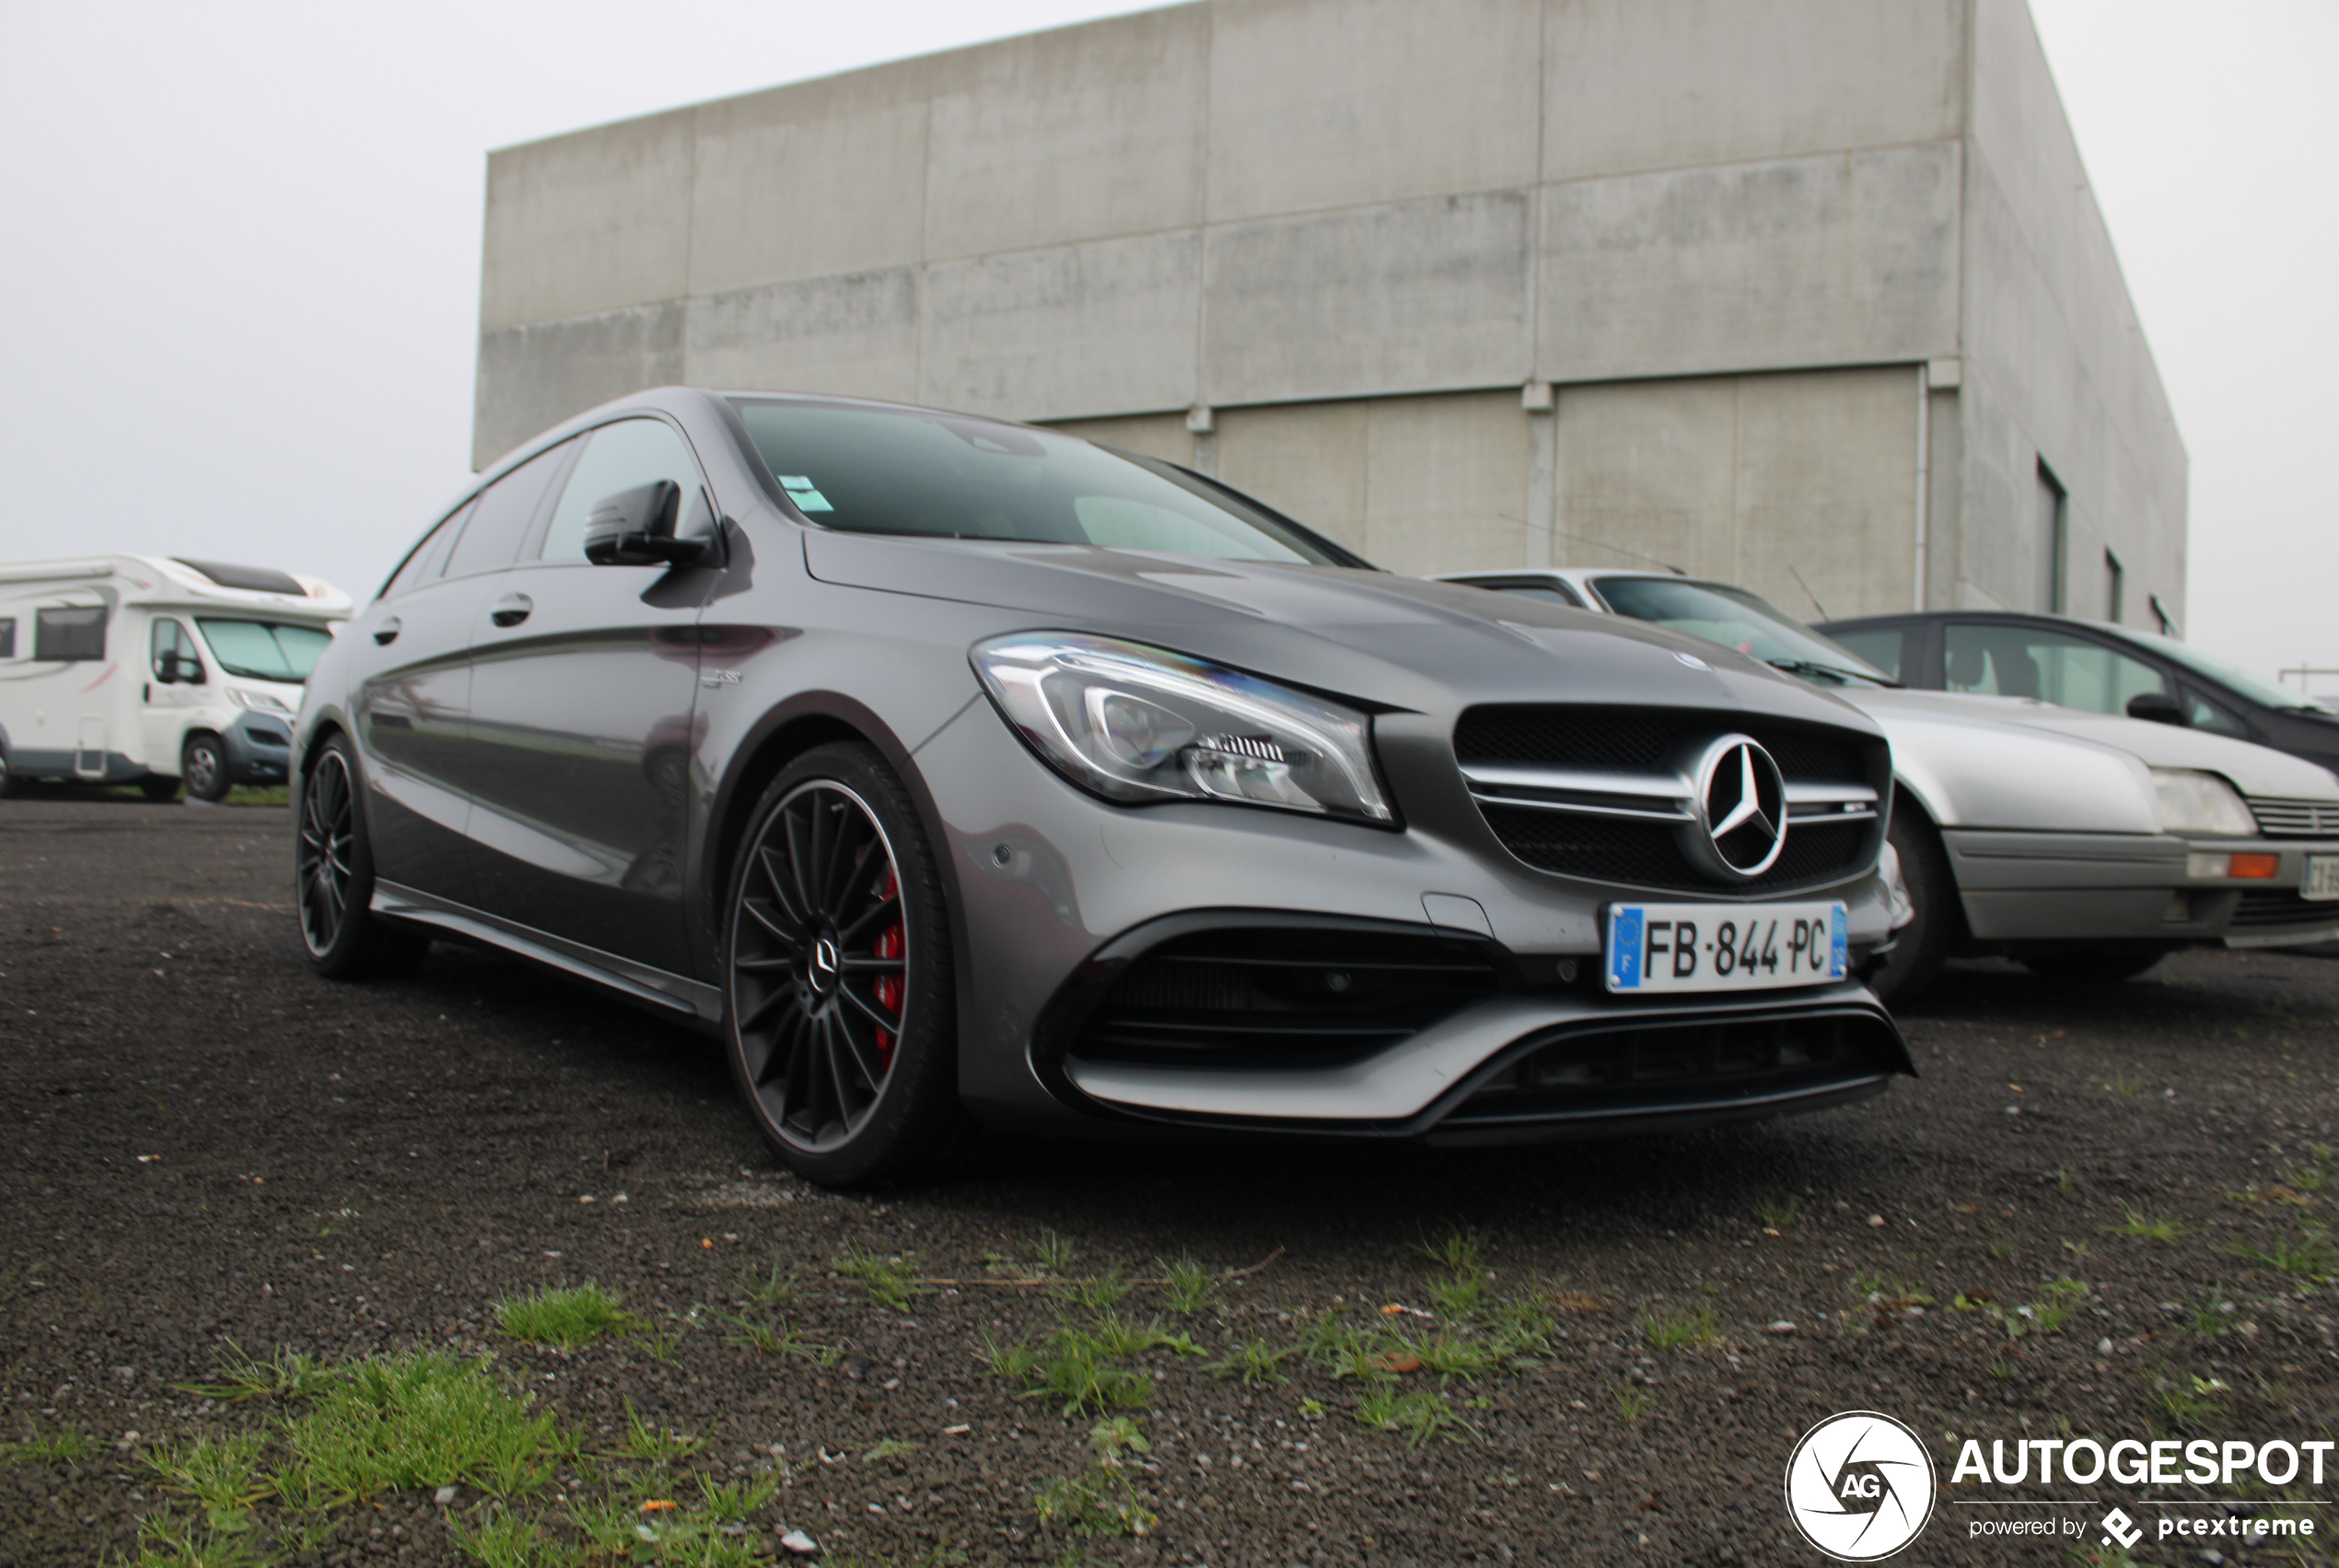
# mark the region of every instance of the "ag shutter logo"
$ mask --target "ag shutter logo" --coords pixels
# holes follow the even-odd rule
[[[1806,1539],[1824,1554],[1843,1562],[1870,1562],[1892,1555],[1914,1539],[1930,1517],[1936,1496],[1936,1477],[1929,1454],[1913,1430],[1895,1419],[1870,1411],[1839,1413],[1817,1424],[1801,1438],[1790,1458],[1785,1476],[1788,1515]]]

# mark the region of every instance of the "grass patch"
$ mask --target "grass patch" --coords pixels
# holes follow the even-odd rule
[[[250,1433],[218,1438],[200,1436],[177,1445],[161,1445],[142,1454],[143,1462],[158,1477],[164,1489],[187,1497],[200,1508],[211,1531],[239,1535],[251,1529],[250,1514],[254,1505],[273,1493],[275,1487],[261,1471],[263,1434]]]
[[[2229,1249],[2234,1255],[2268,1270],[2322,1283],[2339,1275],[2339,1252],[2331,1248],[2327,1232],[2320,1227],[2303,1227],[2297,1237],[2278,1238],[2262,1249],[2237,1242]]]
[[[367,1499],[384,1492],[464,1483],[500,1498],[527,1495],[545,1484],[554,1462],[576,1451],[548,1412],[537,1412],[486,1365],[428,1351],[415,1351],[355,1364],[334,1380],[308,1413],[288,1423],[285,1437],[296,1461],[278,1488],[297,1506],[319,1507]]]
[[[2111,1233],[2161,1242],[2171,1242],[2187,1233],[2179,1223],[2164,1216],[2148,1215],[2137,1210],[2124,1209],[2124,1222],[2119,1225],[2111,1227]]]
[[[1094,1311],[1103,1311],[1114,1307],[1129,1295],[1134,1287],[1117,1266],[1101,1276],[1065,1281],[1049,1287],[1049,1294],[1061,1301]]]
[[[497,1303],[495,1309],[501,1332],[522,1342],[568,1349],[579,1348],[603,1336],[631,1332],[646,1326],[641,1320],[624,1310],[620,1297],[589,1282],[571,1288],[545,1288]]]
[[[912,1441],[885,1437],[862,1454],[862,1461],[867,1464],[906,1456],[919,1451],[921,1445]]]
[[[1254,1337],[1237,1344],[1224,1359],[1209,1365],[1208,1369],[1219,1377],[1233,1379],[1251,1388],[1286,1386],[1291,1380],[1281,1370],[1282,1362],[1296,1352],[1293,1347],[1276,1347],[1265,1339]]]
[[[1093,1455],[1087,1469],[1078,1476],[1050,1480],[1033,1498],[1034,1510],[1042,1523],[1061,1523],[1080,1536],[1144,1536],[1158,1520],[1137,1490],[1130,1473],[1135,1465],[1130,1456],[1149,1453],[1152,1446],[1133,1419],[1123,1415],[1098,1423],[1087,1435]]]
[[[833,1263],[836,1273],[859,1283],[875,1304],[906,1313],[915,1296],[932,1293],[932,1288],[917,1283],[918,1255],[914,1253],[886,1255],[848,1244],[845,1253]]]
[[[739,1277],[742,1296],[752,1306],[769,1307],[783,1306],[795,1300],[801,1265],[784,1262],[776,1249],[768,1267],[762,1274],[744,1272]]]
[[[723,1343],[765,1354],[803,1359],[823,1366],[834,1364],[840,1353],[832,1347],[809,1341],[800,1331],[782,1320],[774,1322],[741,1315],[717,1314],[721,1320],[732,1326],[733,1331],[723,1335]]]
[[[1437,1267],[1457,1273],[1477,1273],[1483,1270],[1485,1243],[1484,1234],[1474,1229],[1458,1229],[1435,1241],[1424,1240],[1417,1249]]]
[[[1645,1389],[1632,1386],[1621,1385],[1613,1389],[1613,1399],[1619,1413],[1627,1421],[1635,1421],[1655,1404],[1655,1396]]]
[[[1036,1260],[1042,1269],[1058,1273],[1067,1272],[1078,1252],[1075,1244],[1052,1229],[1042,1228],[1035,1248]]]
[[[1713,1344],[1718,1337],[1713,1307],[1705,1303],[1693,1310],[1647,1309],[1639,1317],[1638,1327],[1653,1346],[1662,1350],[1672,1350],[1689,1346],[1702,1346]]]
[[[332,1371],[306,1353],[281,1348],[266,1361],[253,1359],[231,1340],[222,1356],[218,1382],[173,1385],[179,1390],[220,1402],[238,1403],[259,1398],[305,1400],[322,1390],[334,1379]]]
[[[1193,1315],[1215,1304],[1218,1290],[1217,1281],[1191,1257],[1182,1257],[1163,1263],[1165,1300],[1171,1309],[1183,1315]]]
[[[102,1451],[102,1446],[69,1423],[53,1433],[30,1434],[20,1442],[0,1443],[0,1467],[76,1464]]]
[[[1485,1294],[1485,1284],[1483,1278],[1472,1273],[1457,1273],[1433,1283],[1430,1288],[1430,1297],[1438,1318],[1460,1321],[1474,1316],[1483,1305]]]
[[[1763,1198],[1756,1205],[1756,1214],[1761,1225],[1767,1230],[1784,1234],[1792,1225],[1799,1214],[1799,1200],[1792,1196]]]
[[[1189,1336],[1165,1329],[1158,1320],[1138,1326],[1109,1314],[1092,1330],[1063,1322],[1036,1347],[1005,1346],[985,1333],[980,1354],[992,1374],[1027,1384],[1023,1398],[1059,1400],[1065,1416],[1140,1408],[1150,1402],[1154,1384],[1150,1376],[1125,1364],[1146,1353],[1164,1349],[1179,1355],[1199,1356],[1204,1353]]]
[[[1359,1423],[1370,1428],[1402,1434],[1408,1448],[1417,1450],[1434,1439],[1461,1443],[1476,1432],[1437,1392],[1426,1389],[1402,1393],[1393,1386],[1385,1384],[1366,1390],[1353,1413]]]

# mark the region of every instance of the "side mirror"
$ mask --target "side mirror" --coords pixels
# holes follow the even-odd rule
[[[168,650],[158,656],[156,667],[156,679],[159,683],[169,684],[179,682],[180,655],[174,650]]]
[[[2187,722],[2182,703],[2175,697],[2167,693],[2147,691],[2134,695],[2126,704],[2126,714],[2133,718],[2185,727]]]
[[[604,497],[588,517],[584,538],[585,559],[597,565],[685,565],[698,563],[711,552],[709,540],[677,539],[675,532],[681,497],[681,488],[671,480],[659,480]]]
[[[167,651],[160,656],[157,673],[158,681],[167,684],[175,683],[204,684],[205,677],[202,663],[192,656],[181,654],[175,649]]]

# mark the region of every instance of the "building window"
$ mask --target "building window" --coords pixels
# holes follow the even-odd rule
[[[76,661],[102,659],[105,656],[106,609],[99,607],[44,609],[37,610],[33,657],[44,661]]]
[[[12,618],[0,618],[0,658],[14,658],[16,654],[16,621]]]
[[[2105,619],[2113,623],[2120,623],[2124,618],[2124,575],[2122,563],[2114,553],[2106,549],[2103,556],[2105,577]]]
[[[2062,614],[2067,610],[2067,588],[2066,574],[2068,518],[2067,492],[2042,459],[2037,464],[2037,501],[2042,568],[2040,581],[2041,609]]]

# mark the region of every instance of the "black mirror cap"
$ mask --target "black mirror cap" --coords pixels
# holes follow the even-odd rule
[[[2175,697],[2164,692],[2147,691],[2138,693],[2128,700],[2125,712],[2129,717],[2183,727],[2187,724],[2182,703]]]

